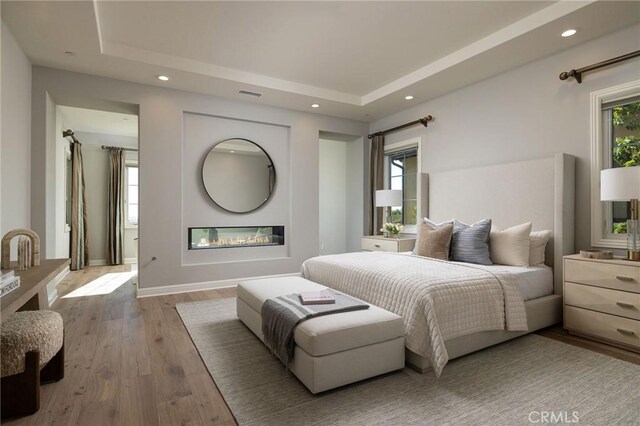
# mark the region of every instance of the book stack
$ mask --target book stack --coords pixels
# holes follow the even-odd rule
[[[20,286],[20,277],[14,275],[14,270],[2,270],[0,278],[0,298],[3,297]]]
[[[319,291],[304,291],[300,292],[300,297],[302,305],[325,304],[332,304],[336,303],[335,299],[329,290],[323,290]]]

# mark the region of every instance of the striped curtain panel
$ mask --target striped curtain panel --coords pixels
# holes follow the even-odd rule
[[[125,201],[125,161],[123,149],[109,149],[109,156],[108,204],[107,239],[107,257],[106,261],[108,265],[119,265],[124,263],[124,253]]]
[[[375,198],[376,194],[376,190],[384,189],[384,135],[376,135],[371,139],[370,152],[370,172],[369,189],[370,205],[368,229],[369,235],[378,235],[383,223],[383,207],[376,208]]]
[[[84,170],[82,152],[80,143],[71,143],[72,176],[71,201],[72,212],[71,216],[70,249],[70,256],[71,260],[70,269],[75,270],[83,269],[88,263],[89,258],[87,226],[87,215]]]

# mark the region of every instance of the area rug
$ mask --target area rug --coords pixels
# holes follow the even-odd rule
[[[257,337],[236,318],[235,298],[177,304],[176,307],[208,370],[239,424],[244,425],[407,425],[414,424],[445,425],[485,424],[500,425],[576,423],[587,425],[640,424],[640,366],[536,335],[529,335],[450,361],[439,380],[431,373],[421,375],[408,368],[314,396],[268,351]]]

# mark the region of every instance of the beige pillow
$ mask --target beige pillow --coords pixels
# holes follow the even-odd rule
[[[536,266],[544,264],[545,260],[545,254],[546,246],[552,235],[552,231],[548,230],[544,230],[542,231],[535,231],[530,233],[530,246],[529,265]]]
[[[514,226],[503,231],[493,230],[490,235],[490,249],[491,261],[495,264],[499,264],[513,266],[529,266],[530,248],[530,236],[532,224],[531,221],[523,224]]]
[[[453,230],[453,224],[444,224],[437,227],[433,227],[427,223],[423,223],[419,225],[416,251],[416,255],[443,260],[448,260],[449,256],[449,248]]]

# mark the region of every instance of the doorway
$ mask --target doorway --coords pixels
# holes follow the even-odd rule
[[[133,270],[137,270],[137,255],[139,215],[139,197],[138,116],[134,114],[56,105],[55,152],[55,171],[56,175],[54,227],[53,236],[55,257],[70,257],[72,190],[71,145],[77,142],[81,144],[84,175],[84,198],[86,207],[88,266],[131,264]],[[110,156],[114,150],[122,154],[116,169]],[[114,176],[120,179],[114,184]]]
[[[336,254],[359,251],[361,247],[361,240],[364,230],[364,160],[363,137],[326,132],[320,132],[319,139],[319,238],[320,244],[319,251],[320,255]]]

